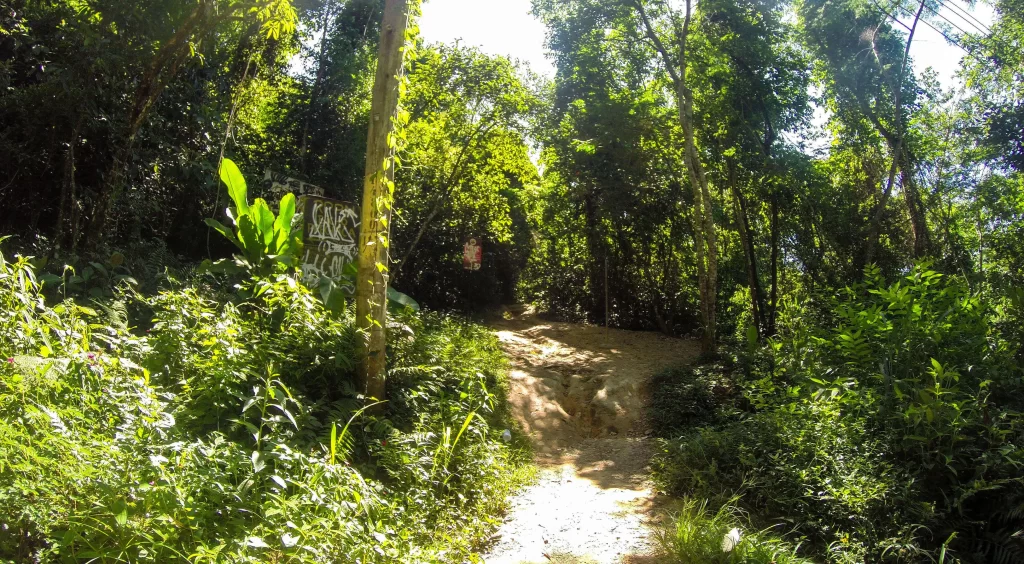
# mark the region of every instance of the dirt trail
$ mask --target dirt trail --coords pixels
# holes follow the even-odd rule
[[[491,324],[512,361],[510,402],[515,416],[533,440],[540,473],[538,482],[517,497],[490,553],[484,557],[487,564],[566,563],[653,563],[654,542],[649,536],[655,495],[647,482],[647,468],[651,454],[643,419],[647,378],[665,367],[691,362],[699,352],[693,342],[670,339],[657,334],[612,330],[599,327],[544,321],[528,315]]]

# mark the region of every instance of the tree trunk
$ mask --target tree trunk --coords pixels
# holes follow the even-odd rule
[[[235,10],[246,8],[243,4],[237,5],[234,9],[214,16],[208,1],[202,0],[182,23],[180,28],[157,52],[141,78],[135,94],[122,145],[116,152],[112,164],[104,178],[93,209],[86,241],[87,250],[94,249],[104,237],[111,211],[124,186],[128,163],[138,133],[152,108],[191,51],[193,36],[202,37],[214,29],[218,24],[231,18]]]
[[[766,316],[767,312],[764,300],[764,293],[760,282],[755,249],[745,202],[736,181],[734,165],[729,164],[729,179],[734,199],[734,209],[742,246],[743,246],[747,271],[749,290],[751,294],[751,310],[754,324],[757,329],[759,337],[767,336],[768,326]]]
[[[773,193],[771,197],[771,284],[770,309],[768,313],[768,336],[775,335],[777,328],[778,296],[779,284],[779,256],[780,252],[779,217],[779,211],[777,195]]]
[[[442,193],[421,225],[409,247],[395,266],[394,275],[396,279],[407,261],[412,255],[431,224],[444,208],[444,207],[461,186],[462,180],[463,166],[470,147],[475,143],[476,139],[488,133],[496,124],[492,123],[488,126],[482,119],[474,132],[461,149],[459,155],[454,164],[452,170],[441,189]]]
[[[386,395],[385,383],[388,268],[388,252],[394,188],[394,145],[392,137],[399,100],[400,75],[403,69],[403,56],[409,17],[409,0],[386,0],[384,11],[378,57],[378,64],[372,98],[362,210],[356,298],[358,327],[363,335],[360,340],[357,388],[365,397],[383,400]]]
[[[674,59],[669,52],[648,15],[643,0],[630,0],[639,15],[646,34],[663,60],[667,71],[675,86],[679,120],[684,133],[685,144],[683,155],[694,197],[693,225],[697,263],[701,315],[703,326],[702,350],[706,353],[715,353],[717,341],[717,271],[718,267],[717,238],[713,212],[713,202],[708,186],[705,171],[696,148],[693,115],[693,97],[687,83],[687,45],[692,16],[693,0],[685,0],[685,16],[680,26],[677,14],[672,15],[675,31],[675,39],[678,49],[678,58]]]
[[[76,147],[80,130],[82,123],[82,119],[78,119],[73,127],[69,142],[68,149],[65,155],[64,172],[64,180],[61,193],[56,234],[56,249],[73,249],[77,241],[77,231],[78,209],[76,175]]]
[[[598,294],[598,288],[602,287],[600,282],[602,278],[601,267],[598,257],[604,256],[607,252],[603,239],[599,230],[598,205],[592,188],[588,188],[583,198],[584,218],[589,258],[588,263],[590,289],[589,293],[588,316],[594,323],[598,321],[601,308],[601,299]]]
[[[901,168],[901,180],[903,195],[909,214],[914,247],[913,248],[913,258],[923,258],[931,253],[931,238],[925,213],[925,207],[918,189],[914,175],[914,170],[904,150],[904,156]]]
[[[679,118],[684,132],[685,140],[684,159],[687,167],[694,198],[694,232],[697,260],[702,322],[704,326],[702,342],[702,350],[706,353],[716,352],[717,336],[717,317],[716,313],[717,289],[717,240],[713,214],[713,204],[707,184],[705,171],[696,149],[691,95],[684,82],[678,85]]]
[[[403,268],[412,255],[428,229],[432,223],[440,213],[451,196],[451,192],[447,191],[436,201],[431,210],[420,226],[409,247],[401,258],[396,264],[394,270],[394,281],[400,275]]]
[[[901,162],[905,162],[902,99],[902,87],[910,52],[916,29],[927,0],[922,0],[910,30],[900,70],[894,84],[894,103],[896,138],[894,143],[886,133],[877,117],[872,120],[883,136],[889,142],[893,160],[889,173],[888,182],[878,203],[870,225],[862,268],[874,262],[875,253],[880,235],[882,219],[893,188],[897,169]]]

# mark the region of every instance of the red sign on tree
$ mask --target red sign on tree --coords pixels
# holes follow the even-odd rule
[[[481,269],[482,265],[482,247],[480,239],[476,237],[468,237],[464,245],[464,269],[472,271],[477,271]]]

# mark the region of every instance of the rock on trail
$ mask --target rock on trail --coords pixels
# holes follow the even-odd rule
[[[644,437],[644,411],[647,379],[663,368],[691,362],[700,351],[694,343],[654,334],[540,320],[527,314],[491,324],[511,360],[510,398],[513,414],[533,440],[539,472],[538,482],[517,496],[490,552],[484,556],[486,564],[565,563],[656,563],[651,528],[655,495],[647,480],[652,445]]]

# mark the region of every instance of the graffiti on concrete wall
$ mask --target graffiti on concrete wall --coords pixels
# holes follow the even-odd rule
[[[357,260],[359,229],[359,211],[356,204],[311,196],[303,196],[300,201],[300,208],[303,214],[303,229],[304,251],[302,263],[302,270],[305,281],[315,283],[322,277],[328,278],[353,291],[352,281],[346,279],[344,275],[346,267]]]

